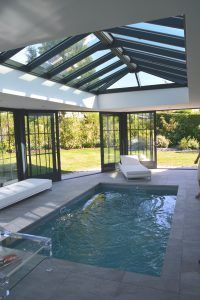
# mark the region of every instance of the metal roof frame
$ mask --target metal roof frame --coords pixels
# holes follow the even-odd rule
[[[82,75],[93,69],[98,66],[106,62],[115,57],[112,53],[107,53],[107,54],[93,61],[87,65],[82,67],[79,69],[78,69],[72,73],[60,80],[60,84],[61,83],[65,84]]]
[[[137,59],[138,68],[141,66],[139,65],[144,65],[155,68],[159,70],[163,70],[164,68],[164,70],[173,74],[178,74],[186,77],[187,79],[187,73],[186,69],[182,69],[176,68],[162,64],[157,63],[141,59]]]
[[[120,74],[119,76],[112,79],[106,83],[102,86],[100,88],[98,91],[99,93],[103,92],[102,93],[115,83],[128,74],[128,73],[124,74]],[[133,74],[134,76],[134,73]],[[136,76],[136,73],[135,74]],[[137,82],[138,84],[138,81]],[[139,88],[139,85],[138,86]]]
[[[132,57],[137,60],[138,59],[142,59],[147,60],[151,62],[163,64],[168,66],[182,69],[186,69],[186,62],[184,61],[174,59],[163,56],[158,55],[146,52],[130,49],[125,49],[124,52],[125,55],[127,53],[132,59]]]
[[[160,43],[165,44],[171,45],[179,47],[185,47],[185,40],[183,37],[162,33],[157,32],[153,31],[136,28],[125,26],[121,26],[123,27],[119,27],[106,30],[108,32],[125,36],[134,38],[146,40]]]
[[[127,74],[128,72],[129,74],[129,70],[128,67],[125,67],[125,68],[114,73],[94,83],[90,85],[86,88],[87,91],[91,91],[97,87],[102,85],[103,84],[108,82],[117,77],[121,75],[123,76]]]
[[[183,20],[184,22],[184,16],[178,16],[174,17],[170,17],[162,19],[155,20],[147,22],[147,23],[152,24],[163,26],[169,27],[177,29],[184,29]]]
[[[0,63],[4,63],[5,62],[13,56],[25,48],[23,47],[21,48],[19,48],[11,50],[5,51],[0,54]]]
[[[158,70],[154,68],[149,67],[142,65],[140,65],[140,71],[142,71],[158,77],[160,77],[173,82],[185,85],[186,83],[187,85],[187,78],[181,76],[176,74],[174,74],[167,72]]]
[[[173,49],[165,47],[156,46],[151,44],[148,44],[140,42],[132,41],[124,39],[116,38],[112,45],[111,44],[111,48],[123,47],[128,48],[132,48],[138,50],[147,52],[164,56],[181,60],[185,60],[186,58],[185,52],[183,51]]]
[[[112,64],[89,76],[81,80],[76,84],[75,85],[76,88],[80,88],[79,87],[84,85],[85,84],[94,80],[95,79],[96,79],[101,76],[104,75],[109,72],[116,69],[117,68],[123,65],[123,64],[120,60],[116,62],[115,62]]]

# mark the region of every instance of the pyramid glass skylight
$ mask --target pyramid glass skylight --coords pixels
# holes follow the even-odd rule
[[[65,37],[59,40],[40,43],[22,48],[5,51],[0,54],[0,63],[37,76],[79,89],[97,94],[102,93],[119,91],[119,89],[130,89],[139,90],[143,88],[163,85],[171,87],[187,85],[186,57],[185,44],[184,16],[177,16],[143,23],[131,24],[124,26],[108,29],[101,31],[70,37]]]

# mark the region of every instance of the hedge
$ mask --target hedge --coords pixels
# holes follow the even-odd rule
[[[195,140],[200,141],[200,114],[198,113],[192,114],[192,113],[188,111],[184,112],[182,111],[180,112],[158,112],[157,115],[156,127],[157,129],[157,134],[165,136],[166,138],[170,140],[170,146],[175,147],[178,145],[181,140],[181,139],[189,137],[192,138],[197,139]]]

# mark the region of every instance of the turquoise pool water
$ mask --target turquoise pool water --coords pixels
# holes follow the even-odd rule
[[[51,237],[53,242],[53,257],[91,265],[118,269],[152,275],[159,276],[161,272],[171,227],[172,218],[175,206],[177,192],[175,188],[149,188],[134,186],[126,186],[102,185],[94,194],[100,194],[99,200],[91,194],[85,196],[80,200],[61,209],[59,213],[28,232],[33,234]]]

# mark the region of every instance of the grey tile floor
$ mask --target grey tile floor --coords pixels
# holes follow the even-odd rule
[[[138,181],[130,182],[127,184],[168,185],[179,185],[177,202],[170,236],[169,240],[162,273],[160,277],[155,277],[111,269],[101,268],[54,259],[46,259],[18,284],[13,290],[9,299],[18,300],[31,300],[35,299],[48,300],[54,299],[58,300],[71,299],[82,300],[89,299],[120,299],[125,300],[134,299],[141,300],[146,299],[163,300],[167,299],[174,300],[200,300],[200,267],[198,263],[200,256],[200,202],[194,198],[198,190],[196,178],[196,171],[185,170],[170,170],[160,169],[158,170],[153,170],[152,180],[147,182],[143,181]],[[88,189],[100,182],[128,183],[120,173],[106,173],[78,178],[55,183],[52,191],[48,191],[24,201],[12,207],[5,209],[0,212],[0,224],[10,230],[17,231],[33,223]]]

